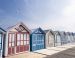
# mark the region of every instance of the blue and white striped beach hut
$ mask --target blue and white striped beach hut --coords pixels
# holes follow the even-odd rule
[[[36,29],[31,32],[30,41],[30,48],[31,46],[30,50],[33,51],[43,49],[45,48],[45,32],[40,28],[38,28]]]

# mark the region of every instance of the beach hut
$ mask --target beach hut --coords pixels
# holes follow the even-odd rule
[[[64,44],[67,44],[67,40],[68,36],[67,38],[67,34],[68,33],[64,32]]]
[[[70,32],[66,32],[67,36],[67,44],[71,42],[70,36]]]
[[[54,47],[54,35],[52,30],[45,30],[46,36],[45,35],[45,40],[46,48],[49,47]]]
[[[74,43],[75,42],[74,39],[74,33],[72,31],[72,43]]]
[[[65,38],[65,44],[69,43],[68,42],[68,33],[66,32],[64,32]]]
[[[75,33],[73,33],[74,41],[75,43]]]
[[[3,45],[5,34],[6,31],[4,29],[0,28],[0,58],[2,58],[3,52]]]
[[[45,33],[41,28],[37,28],[37,29],[32,30],[30,38],[30,50],[33,51],[43,49],[45,48]]]
[[[55,37],[55,46],[61,46],[61,36],[59,31],[54,31]]]
[[[70,34],[70,43],[73,43],[73,35],[71,31]]]
[[[62,45],[66,44],[67,40],[66,42],[66,36],[65,38],[66,35],[64,31],[61,31],[60,33],[61,41],[61,45]]]
[[[17,23],[16,25],[10,26],[7,28],[6,29],[6,38],[3,40],[5,41],[4,44],[5,42],[4,47],[5,47],[4,50],[4,54],[3,55],[4,57],[17,54],[31,50],[29,49],[30,47],[30,43],[29,45],[30,37],[30,31],[26,25],[22,22]]]

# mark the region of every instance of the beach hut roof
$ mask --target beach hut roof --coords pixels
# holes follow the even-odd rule
[[[70,35],[70,32],[67,32],[68,35]]]
[[[0,27],[0,31],[1,33],[5,33],[6,31]]]
[[[54,34],[59,35],[60,35],[60,31],[53,31]]]
[[[45,34],[45,32],[39,27],[40,28],[33,29],[31,30],[31,34],[36,33],[41,33]]]
[[[52,34],[53,35],[54,35],[54,31],[50,29],[46,30],[43,31],[46,33],[51,32]]]
[[[44,30],[45,34],[46,33],[50,30]]]
[[[14,25],[0,25],[0,27],[4,29],[5,31],[9,31],[10,29],[15,28],[21,25],[29,32],[30,32],[30,31],[23,22],[20,22]]]

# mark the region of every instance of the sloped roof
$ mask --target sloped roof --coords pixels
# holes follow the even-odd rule
[[[44,30],[45,34],[46,33],[50,30]]]
[[[0,27],[4,29],[6,31],[10,30],[10,29],[20,26],[18,25],[22,25],[29,33],[30,31],[27,27],[23,22],[20,22],[14,25],[0,25]]]
[[[60,35],[64,35],[66,33],[64,31],[60,31]]]
[[[50,29],[46,30],[43,31],[46,33],[49,31],[53,31]]]
[[[69,36],[69,32],[65,32],[67,36],[68,34]]]
[[[75,33],[73,33],[74,34],[75,36]]]
[[[44,34],[46,33],[39,27],[40,28],[33,29],[31,30],[31,34],[35,33],[37,32],[38,34],[39,32],[36,31],[40,30],[39,31]]]
[[[46,30],[44,30],[45,33],[49,32],[53,33],[51,34],[54,35],[54,31],[50,29]]]
[[[7,32],[5,30],[0,27],[0,32],[5,33],[3,32]]]
[[[52,32],[57,35],[60,35],[60,33],[61,32],[57,31]]]

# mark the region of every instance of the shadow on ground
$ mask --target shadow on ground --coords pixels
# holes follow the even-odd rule
[[[47,56],[43,58],[75,58],[75,47],[72,48],[70,48],[66,50],[60,52],[52,55],[45,55]]]

